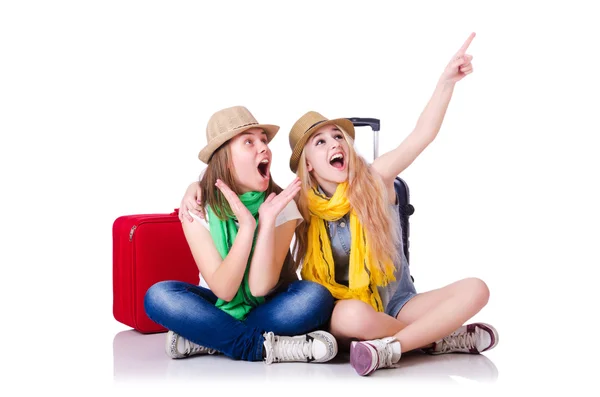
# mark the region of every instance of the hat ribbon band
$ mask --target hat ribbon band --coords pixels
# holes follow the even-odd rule
[[[305,133],[309,130],[318,125],[324,122],[329,121],[327,120],[322,120],[320,121],[319,121],[310,126],[309,128],[305,130]]]
[[[242,125],[239,126],[234,128],[235,129],[237,129],[252,125],[258,125],[258,123],[256,122],[252,122],[254,123],[249,123]]]

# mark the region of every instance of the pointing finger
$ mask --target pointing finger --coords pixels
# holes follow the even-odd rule
[[[472,32],[460,49],[458,51],[456,54],[459,55],[463,55],[466,51],[471,43],[475,36],[475,34],[476,33]]]

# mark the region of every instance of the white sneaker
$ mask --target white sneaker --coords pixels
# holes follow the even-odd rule
[[[189,357],[194,355],[215,354],[220,353],[214,349],[210,349],[196,344],[180,336],[172,331],[168,331],[166,339],[166,354],[173,359]]]
[[[488,324],[482,323],[474,323],[463,326],[448,336],[435,342],[433,347],[428,349],[424,349],[425,352],[435,355],[449,353],[464,353],[477,354],[491,349],[495,347],[499,340],[499,335],[495,328]]]
[[[273,332],[268,332],[262,335],[265,339],[264,343],[264,347],[266,354],[265,360],[266,364],[270,364],[280,362],[295,362],[320,363],[328,361],[332,359],[337,355],[338,349],[336,340],[330,333],[323,331],[315,331],[304,335],[294,336],[282,336],[274,335]]]
[[[387,338],[365,341],[352,341],[350,351],[350,363],[357,373],[362,376],[366,376],[378,369],[392,366],[398,362],[401,356],[400,342],[395,340],[392,336]]]

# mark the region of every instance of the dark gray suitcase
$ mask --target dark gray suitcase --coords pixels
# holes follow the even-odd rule
[[[397,176],[394,182],[394,186],[399,204],[400,214],[400,223],[402,228],[403,248],[406,257],[410,264],[409,250],[410,244],[409,245],[410,227],[409,218],[414,212],[414,207],[410,202],[410,194],[408,184],[401,178]],[[348,119],[353,123],[355,127],[370,127],[373,133],[373,159],[378,158],[379,146],[379,142],[380,120],[373,118],[360,118],[352,117]]]

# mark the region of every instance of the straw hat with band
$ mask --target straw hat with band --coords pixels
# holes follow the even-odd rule
[[[300,118],[293,126],[289,135],[289,141],[292,152],[290,160],[290,168],[294,173],[297,171],[299,159],[306,142],[315,131],[324,126],[334,124],[340,127],[354,139],[355,135],[354,125],[349,119],[343,118],[330,120],[318,113],[313,111],[309,111]]]
[[[203,162],[207,164],[215,151],[222,145],[230,139],[245,131],[254,128],[260,128],[266,133],[268,142],[270,142],[279,130],[280,126],[265,124],[259,124],[252,114],[250,113],[248,109],[242,106],[235,106],[218,111],[212,115],[208,122],[206,130],[206,136],[207,144],[199,153],[198,158]]]

